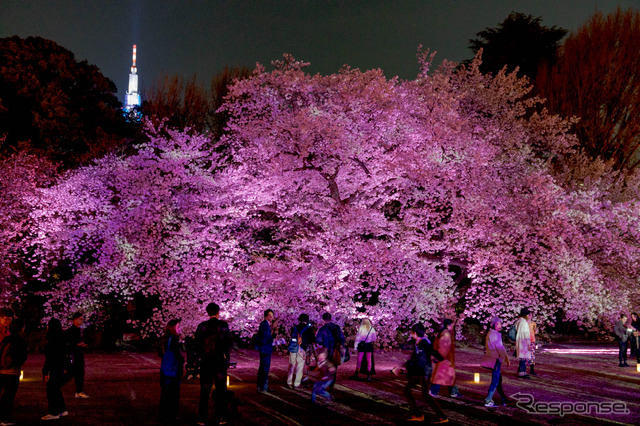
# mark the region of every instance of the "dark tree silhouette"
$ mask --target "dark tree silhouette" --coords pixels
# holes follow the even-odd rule
[[[605,17],[598,11],[576,33],[569,36],[562,47],[557,63],[553,66],[543,66],[537,75],[536,86],[541,95],[548,99],[546,104],[551,111],[566,117],[575,116],[581,118],[575,127],[583,149],[588,155],[611,161],[617,169],[633,170],[640,165],[640,73],[640,12],[631,10],[623,11],[619,10]]]
[[[121,140],[127,129],[117,96],[115,84],[104,76],[96,66],[75,59],[73,53],[52,41],[37,37],[20,38],[15,36],[0,39],[0,122],[0,134],[7,135],[1,149],[5,153],[19,147],[29,149],[71,167],[103,153]]]
[[[479,69],[484,73],[496,74],[506,65],[509,72],[519,67],[518,77],[525,75],[533,79],[540,63],[553,63],[560,40],[567,34],[567,30],[554,26],[550,28],[542,25],[540,17],[534,19],[532,15],[525,15],[521,13],[512,12],[497,28],[488,28],[477,33],[478,38],[469,40],[469,48],[476,54],[482,49],[482,63]]]
[[[226,122],[226,114],[217,112],[228,90],[227,87],[237,78],[245,78],[251,75],[251,70],[244,68],[226,68],[212,79],[209,92],[199,84],[194,76],[188,79],[178,76],[164,76],[158,79],[145,95],[142,110],[143,115],[155,122],[163,120],[166,127],[174,129],[183,130],[188,128],[193,132],[201,133],[207,131],[214,138],[220,138]]]

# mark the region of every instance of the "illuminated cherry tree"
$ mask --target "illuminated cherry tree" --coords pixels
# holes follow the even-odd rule
[[[0,224],[0,303],[11,305],[16,299],[16,293],[21,289],[28,277],[26,273],[27,267],[24,263],[25,253],[28,248],[24,243],[33,228],[33,224],[30,218],[30,214],[34,207],[31,201],[36,195],[39,188],[48,185],[56,171],[54,165],[48,161],[22,152],[0,158]]]
[[[229,116],[227,135],[215,143],[203,136],[150,128],[149,142],[138,147],[135,154],[124,157],[111,156],[67,174],[57,185],[41,191],[34,219],[39,226],[34,240],[43,281],[57,264],[72,268],[72,278],[52,285],[49,304],[51,315],[72,305],[99,314],[105,295],[117,295],[124,302],[138,293],[160,301],[150,320],[135,324],[146,332],[155,332],[169,317],[180,316],[188,329],[196,324],[209,300],[220,303],[233,328],[248,334],[268,307],[289,324],[303,311],[315,318],[329,310],[340,322],[370,316],[387,343],[394,339],[396,328],[456,314],[484,319],[495,313],[511,316],[523,306],[530,306],[542,325],[560,318],[579,321],[586,326],[611,317],[637,297],[639,230],[637,197],[610,192],[616,177],[603,174],[578,186],[560,166],[572,158],[575,138],[567,133],[568,123],[538,110],[539,99],[528,97],[528,83],[512,74],[482,75],[477,60],[463,70],[446,63],[433,73],[428,70],[432,56],[420,53],[421,72],[415,80],[386,79],[380,70],[363,71],[347,68],[328,76],[306,74],[305,65],[286,55],[270,72],[259,65],[252,76],[232,86],[222,111]]]

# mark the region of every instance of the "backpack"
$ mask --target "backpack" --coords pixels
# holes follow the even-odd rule
[[[516,324],[514,323],[509,329],[507,333],[507,336],[510,341],[514,342],[516,341],[517,331]]]
[[[306,325],[299,333],[297,330],[297,325],[292,328],[291,338],[288,347],[288,351],[291,353],[297,353],[302,342],[302,336],[307,329],[308,329],[309,325]]]

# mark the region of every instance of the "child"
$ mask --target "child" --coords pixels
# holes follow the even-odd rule
[[[326,390],[333,382],[333,378],[336,370],[335,366],[331,362],[328,357],[328,353],[326,348],[320,348],[317,354],[318,370],[319,371],[320,379],[314,384],[311,399],[314,404],[318,393],[329,401],[332,399],[331,394]]]

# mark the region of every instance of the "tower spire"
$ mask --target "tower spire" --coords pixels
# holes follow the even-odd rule
[[[132,59],[132,63],[131,72],[129,76],[129,80],[128,89],[125,96],[125,104],[124,109],[127,113],[132,109],[141,105],[141,99],[140,95],[138,91],[138,79],[136,63],[137,49],[137,45],[133,45]]]

